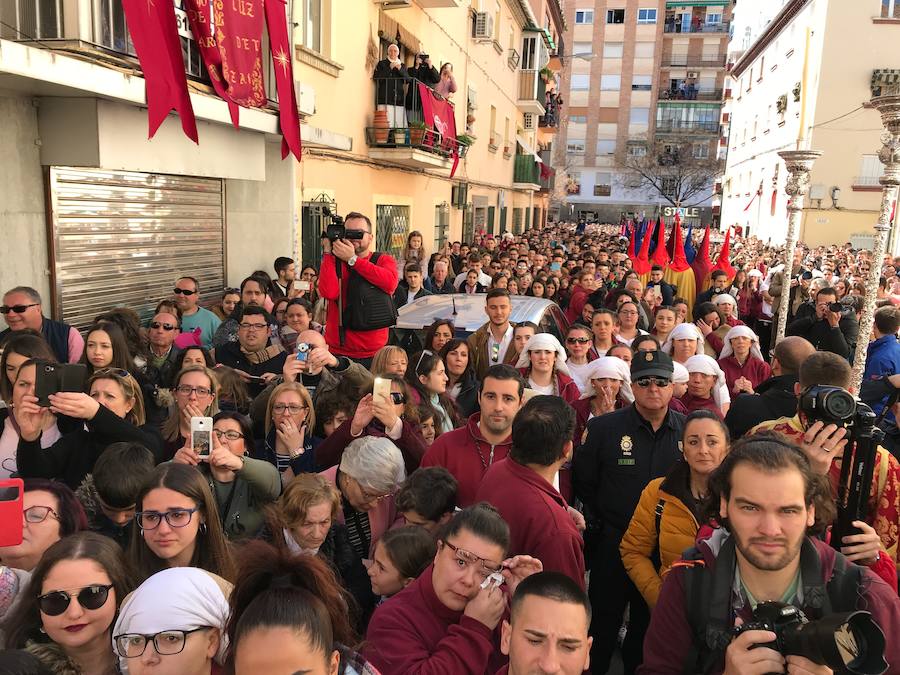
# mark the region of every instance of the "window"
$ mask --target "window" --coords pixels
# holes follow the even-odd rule
[[[862,155],[861,160],[859,174],[853,181],[854,185],[869,186],[879,186],[879,180],[884,173],[884,166],[879,160],[877,155]]]
[[[706,23],[715,25],[717,24],[721,24],[723,15],[721,13],[717,13],[709,12],[706,17]]]
[[[598,172],[596,176],[593,194],[596,196],[611,196],[611,192],[612,174],[608,172]]]
[[[900,18],[900,0],[882,0],[881,17],[886,18]]]
[[[569,115],[569,124],[586,124],[587,118],[585,115]]]
[[[632,90],[637,91],[650,91],[652,87],[652,76],[648,75],[634,75],[632,82]]]
[[[709,143],[694,143],[693,146],[693,157],[697,159],[705,159],[709,158]]]
[[[571,74],[570,90],[575,91],[587,91],[589,88],[589,74]]]
[[[621,79],[621,75],[615,74],[617,75],[601,75],[601,90],[610,91],[616,91],[620,89]]]
[[[637,21],[638,24],[655,24],[657,20],[657,8],[648,8],[646,9],[639,9]]]
[[[594,10],[577,10],[575,14],[575,24],[592,24],[593,22]]]
[[[633,107],[630,111],[630,124],[648,125],[649,121],[649,107]]]
[[[584,140],[571,140],[567,142],[566,153],[577,154],[584,154],[585,150],[585,144]]]
[[[655,49],[655,42],[650,41],[635,42],[635,58],[653,58]]]
[[[597,141],[596,148],[596,155],[614,155],[616,151],[616,143],[615,139],[602,139]]]
[[[323,0],[304,0],[304,20],[302,26],[303,36],[302,34],[303,46],[311,50],[318,52],[322,51],[321,37],[322,35],[322,4]]]
[[[647,149],[645,145],[637,144],[630,144],[628,147],[628,155],[632,157],[644,157],[647,153]]]
[[[578,195],[581,191],[581,176],[580,172],[570,172],[568,175],[566,190],[567,194],[572,195]]]
[[[492,146],[496,149],[498,142],[496,130],[496,121],[497,111],[496,107],[492,105],[490,108],[490,129],[489,146]]]
[[[672,198],[677,197],[678,185],[678,180],[675,178],[662,178],[661,191],[665,196]]]
[[[625,9],[611,9],[607,11],[607,17],[606,24],[623,24],[625,21]]]
[[[588,54],[592,53],[593,49],[591,42],[574,42],[572,48],[572,54]]]
[[[623,48],[624,44],[621,42],[605,42],[603,46],[603,58],[622,58],[623,54]]]

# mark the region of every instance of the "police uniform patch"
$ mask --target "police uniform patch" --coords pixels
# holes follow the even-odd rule
[[[645,352],[645,361],[649,362],[653,361],[654,357],[654,352],[650,351],[646,351],[648,352]]]
[[[623,456],[630,456],[633,448],[633,442],[630,436],[626,435],[621,438],[620,444],[620,448]]]

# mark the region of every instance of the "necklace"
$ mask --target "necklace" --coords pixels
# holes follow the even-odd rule
[[[490,464],[491,466],[493,461],[494,455],[494,446],[492,443],[489,455],[487,461],[485,458],[480,448],[480,441],[476,439],[475,442],[475,448],[482,465],[484,471],[487,469]]]

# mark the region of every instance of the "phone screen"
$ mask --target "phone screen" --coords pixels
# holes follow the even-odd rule
[[[391,380],[386,378],[376,377],[374,382],[373,393],[373,398],[377,401],[381,401],[390,400],[391,388]]]

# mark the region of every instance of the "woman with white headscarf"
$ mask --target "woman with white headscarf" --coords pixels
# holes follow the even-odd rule
[[[668,407],[672,410],[687,415],[688,411],[680,399],[687,391],[689,380],[689,373],[683,364],[673,360],[673,366],[674,370],[672,379],[673,385],[673,394]]]
[[[714,297],[712,301],[724,317],[727,325],[731,326],[744,325],[743,321],[738,318],[738,307],[736,298],[727,292]]]
[[[581,394],[566,365],[567,355],[556,337],[548,333],[538,333],[529,339],[516,365],[520,372],[526,380],[527,387],[539,394],[559,396],[572,405],[580,398]]]
[[[691,356],[704,353],[704,339],[702,333],[695,324],[686,322],[675,326],[663,346],[663,350],[672,356],[673,361],[684,364]]]
[[[728,389],[732,394],[747,393],[753,393],[760,384],[772,376],[771,368],[763,359],[759,344],[759,337],[748,326],[735,326],[725,335],[723,348],[718,363],[724,373]]]
[[[631,404],[634,400],[631,385],[629,364],[617,357],[606,356],[596,359],[590,363],[585,375],[592,390],[571,405],[576,410],[576,424],[574,439],[576,446],[582,444],[588,421],[594,418]]]
[[[715,360],[704,354],[700,354],[690,357],[684,365],[689,373],[688,391],[680,399],[689,412],[700,409],[710,410],[723,419],[730,405],[730,398],[723,371]]]
[[[232,587],[230,583],[213,574],[195,567],[177,567],[164,570],[151,576],[123,601],[113,632],[113,649],[118,656],[121,670],[128,675],[167,673],[183,675],[211,675],[215,664],[216,673],[223,663],[227,645],[225,630],[229,612],[228,598]]]

